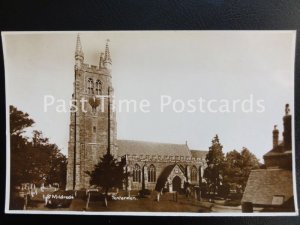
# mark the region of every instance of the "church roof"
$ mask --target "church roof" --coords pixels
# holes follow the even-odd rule
[[[208,152],[209,151],[199,150],[190,150],[190,151],[192,155],[192,157],[199,158],[204,158],[204,160],[206,156]]]
[[[119,156],[128,155],[158,155],[165,156],[163,155],[174,156],[185,156],[192,157],[192,155],[187,145],[185,144],[175,144],[165,143],[149,142],[145,141],[125,140],[117,140],[118,150],[118,154]]]
[[[257,170],[252,170],[249,176],[247,183],[242,200],[242,202],[251,202],[258,205],[272,205],[273,197],[276,196],[284,196],[284,202],[288,200],[293,197],[293,183],[292,171],[288,170],[280,169],[259,169]]]

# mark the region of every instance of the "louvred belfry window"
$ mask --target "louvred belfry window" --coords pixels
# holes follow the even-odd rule
[[[101,95],[102,89],[102,84],[100,80],[97,80],[96,83],[96,93],[97,95]]]
[[[93,94],[94,92],[94,84],[92,79],[90,78],[89,77],[87,85],[88,93],[89,94]]]

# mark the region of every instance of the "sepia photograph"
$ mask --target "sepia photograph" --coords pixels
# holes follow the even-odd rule
[[[295,159],[294,88],[296,31],[232,31],[131,31],[1,32],[5,72],[6,126],[6,187],[5,212],[23,214],[133,215],[152,216],[298,216]]]

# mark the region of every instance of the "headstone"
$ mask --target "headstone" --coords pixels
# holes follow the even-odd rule
[[[43,197],[45,201],[45,207],[48,203],[48,199],[47,195],[44,195],[43,193]]]
[[[106,195],[104,199],[105,207],[107,207],[108,206],[107,197]]]
[[[24,205],[23,209],[26,210],[27,208],[28,201],[28,197],[27,193],[24,197]]]

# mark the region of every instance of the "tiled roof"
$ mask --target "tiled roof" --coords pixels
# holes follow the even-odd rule
[[[268,152],[264,155],[264,157],[268,156],[266,157],[271,156],[276,156],[291,155],[292,153],[291,149],[290,151],[278,152],[272,150]]]
[[[199,150],[190,150],[192,155],[192,157],[199,158],[204,158],[204,160],[206,156],[208,152],[209,151]]]
[[[192,155],[187,145],[185,144],[174,144],[164,143],[148,142],[144,141],[124,140],[117,140],[118,150],[118,154],[119,156],[128,155],[158,155],[165,156],[163,155],[176,156],[186,156],[191,157]]]
[[[285,149],[284,145],[285,144],[281,141],[278,146],[272,149],[263,156],[269,156],[285,154],[291,154],[291,149]]]
[[[242,200],[242,202],[252,202],[253,204],[264,205],[272,205],[273,196],[280,195],[284,195],[284,201],[286,201],[293,197],[293,183],[292,171],[288,170],[280,169],[260,169],[258,170],[254,170],[250,173]]]

